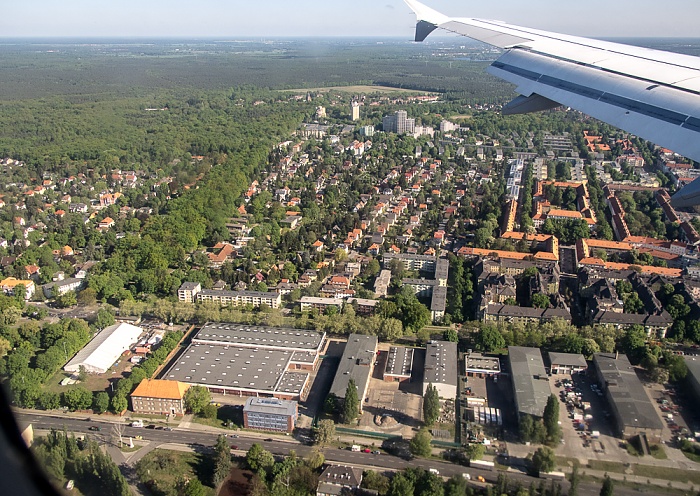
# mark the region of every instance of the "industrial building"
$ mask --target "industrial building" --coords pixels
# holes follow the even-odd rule
[[[700,405],[700,360],[696,357],[686,357],[686,363],[688,370],[687,380],[691,388],[691,390],[694,396],[694,401],[696,405]]]
[[[298,405],[297,401],[282,400],[275,398],[248,398],[243,409],[243,419],[245,428],[269,431],[288,432],[293,432],[298,416]]]
[[[102,330],[63,367],[65,371],[74,373],[79,371],[81,366],[89,373],[103,374],[118,361],[119,357],[130,348],[132,344],[137,342],[144,330],[139,327],[125,323],[119,323],[108,327]]]
[[[186,392],[190,386],[186,384],[176,381],[148,379],[144,379],[131,394],[132,410],[137,413],[163,415],[167,414],[176,415],[185,415],[184,397]]]
[[[423,388],[423,394],[424,396],[430,383],[437,389],[440,398],[453,399],[457,396],[458,379],[457,352],[457,343],[446,341],[432,341],[427,345],[424,369]]]
[[[348,339],[329,393],[341,401],[344,399],[350,379],[353,379],[358,391],[358,397],[360,401],[360,409],[361,411],[366,396],[377,353],[378,340],[376,336],[355,334],[351,334]]]
[[[512,346],[508,348],[509,354],[509,361],[512,378],[516,408],[519,415],[530,415],[536,417],[542,417],[548,399],[551,393],[548,377],[542,358],[541,351],[537,348]]]
[[[624,438],[628,438],[638,435],[644,434],[650,442],[660,442],[662,433],[663,424],[644,387],[625,354],[595,353],[593,359],[596,376],[601,385],[612,412],[619,435]]]
[[[167,372],[164,378],[207,387],[212,393],[270,397],[294,400],[303,398],[308,391],[308,373],[317,369],[320,360],[319,356],[326,343],[325,334],[306,330],[222,323],[206,323],[194,337],[191,344]]]
[[[383,377],[386,382],[402,382],[410,379],[412,371],[414,353],[414,349],[405,347],[392,346],[389,350]]]
[[[587,371],[588,365],[583,355],[579,354],[567,353],[549,352],[548,356],[550,364],[550,370],[552,374],[570,374]]]
[[[478,377],[483,377],[496,375],[501,372],[500,361],[498,357],[487,357],[479,353],[470,352],[465,355],[465,371],[467,376]]]

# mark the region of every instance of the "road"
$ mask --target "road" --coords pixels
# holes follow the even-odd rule
[[[489,482],[496,482],[498,472],[469,468],[438,460],[416,459],[409,461],[387,454],[378,455],[333,448],[325,448],[324,453],[326,461],[341,464],[353,465],[370,469],[399,471],[409,467],[419,467],[427,470],[431,468],[438,470],[441,476],[447,478],[469,472],[473,482],[480,474]],[[34,430],[64,429],[77,434],[85,434],[106,443],[111,442],[114,423],[91,420],[23,413],[18,412],[17,417],[20,421],[32,423]],[[124,426],[123,437],[132,437],[141,436],[146,441],[159,444],[176,444],[187,445],[196,451],[206,451],[212,449],[218,434],[211,432],[176,428],[171,431]],[[293,450],[302,457],[309,455],[313,448],[302,444],[291,438],[287,440],[279,436],[262,440],[257,437],[247,437],[244,431],[238,438],[230,438],[230,444],[235,445],[241,453],[248,450],[255,443],[259,443],[275,455],[284,456]],[[520,483],[525,487],[529,487],[532,482],[539,485],[540,479],[518,472],[509,471],[507,475],[512,484]],[[601,487],[595,484],[580,484],[578,494],[586,496],[597,496]],[[616,486],[616,495],[632,495],[640,492]],[[89,431],[92,426],[100,427],[100,431]],[[562,481],[563,490],[567,490],[568,482]]]

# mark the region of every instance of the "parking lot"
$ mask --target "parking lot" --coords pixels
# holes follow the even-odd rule
[[[575,458],[626,461],[629,455],[615,434],[614,429],[606,401],[597,384],[586,375],[577,373],[573,375],[555,375],[551,378],[550,385],[552,392],[560,401],[560,420],[562,432],[562,443],[557,450],[557,455]]]

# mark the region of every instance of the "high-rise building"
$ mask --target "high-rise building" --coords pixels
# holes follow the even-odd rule
[[[357,101],[353,101],[351,105],[351,117],[353,121],[356,121],[360,119],[360,105]]]
[[[401,110],[392,115],[383,117],[383,127],[385,132],[391,132],[399,134],[413,134],[415,131],[415,119],[406,117],[408,112]]]

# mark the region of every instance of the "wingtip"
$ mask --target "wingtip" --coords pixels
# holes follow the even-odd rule
[[[446,16],[434,10],[415,0],[403,0],[415,14],[417,18],[415,37],[415,42],[421,42],[425,40],[429,34],[438,28],[439,24],[443,23],[449,20]]]

